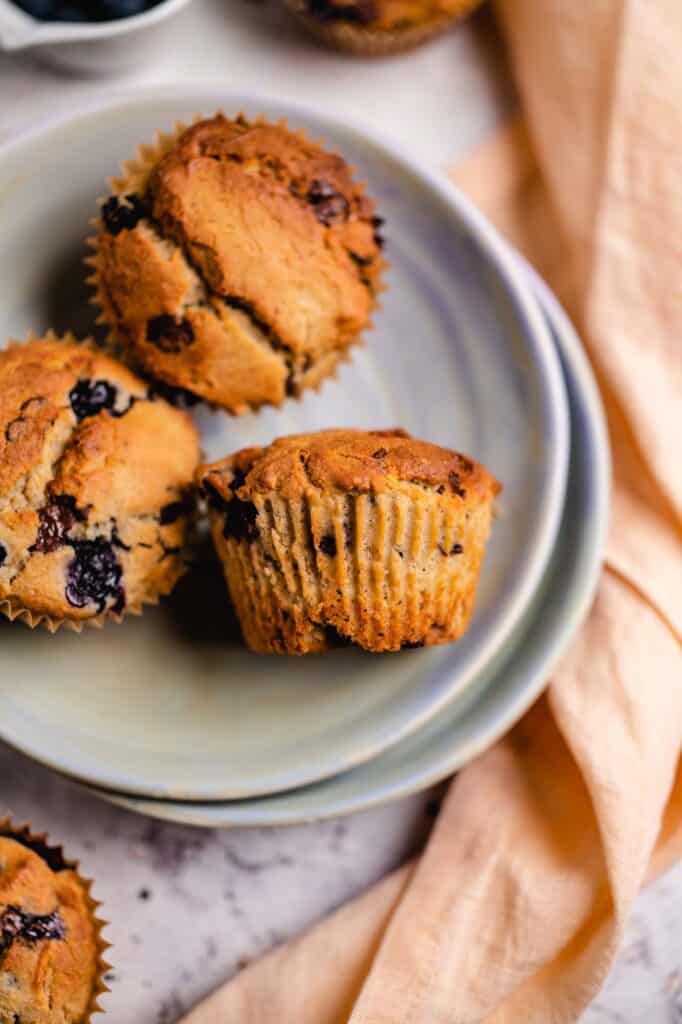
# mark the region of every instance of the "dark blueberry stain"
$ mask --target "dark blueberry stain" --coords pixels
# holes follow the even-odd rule
[[[202,401],[201,397],[189,390],[184,388],[171,385],[159,380],[155,380],[150,388],[149,397],[152,401],[155,397],[160,397],[176,408],[183,409],[188,409],[196,405]]]
[[[188,494],[179,500],[170,503],[164,506],[160,512],[160,524],[163,526],[171,525],[181,518],[186,517],[192,514],[194,507],[194,501],[192,496]]]
[[[371,222],[374,234],[374,241],[378,248],[382,249],[385,244],[385,239],[381,233],[381,229],[385,222],[385,218],[378,216],[372,216]]]
[[[4,545],[0,544],[0,568],[6,560],[8,552]]]
[[[462,498],[466,498],[466,490],[461,485],[461,480],[460,476],[457,472],[453,471],[449,473],[448,479],[453,492]]]
[[[149,215],[148,205],[143,198],[135,194],[130,194],[123,196],[112,196],[108,198],[101,208],[101,216],[106,229],[111,234],[116,236],[123,230],[129,230],[133,228],[143,219]]]
[[[438,546],[439,550],[443,556],[452,555],[457,555],[463,553],[464,549],[462,545],[458,542],[455,542],[452,546],[449,551],[444,548],[442,544]]]
[[[354,523],[350,518],[343,521],[343,529],[346,547],[353,549],[355,542],[355,528]]]
[[[319,548],[322,552],[330,557],[336,556],[337,552],[337,548],[336,539],[334,535],[330,533],[323,536],[319,543]]]
[[[386,448],[380,448],[373,453],[372,457],[377,460],[385,458],[388,453]]]
[[[324,627],[325,640],[328,646],[332,648],[339,648],[352,646],[352,640],[340,632],[335,626],[327,624]]]
[[[117,396],[117,391],[115,387],[105,380],[97,380],[83,379],[78,381],[69,394],[70,405],[79,423],[87,417],[96,415],[103,410],[113,411]]]
[[[176,354],[180,352],[194,341],[195,337],[192,325],[187,319],[180,319],[168,314],[163,314],[148,320],[146,339],[162,351],[169,354]]]
[[[348,218],[350,210],[349,204],[345,197],[335,189],[333,185],[324,179],[314,179],[306,196],[307,201],[312,205],[318,221],[327,226],[345,222]]]
[[[0,958],[8,950],[14,941],[22,941],[29,944],[43,940],[63,940],[66,934],[64,924],[58,910],[46,915],[33,915],[14,906],[8,906],[0,916]]]
[[[125,596],[122,584],[122,570],[110,541],[100,537],[93,540],[73,542],[74,557],[67,567],[66,598],[73,607],[81,608],[89,604],[96,604],[99,612],[104,611],[108,601],[113,600],[112,610],[119,613],[125,605]]]
[[[39,512],[39,526],[35,543],[29,550],[41,553],[51,553],[59,547],[69,543],[68,533],[76,522],[82,522],[86,517],[77,507],[75,499],[72,495],[53,495]]]
[[[223,535],[226,539],[233,538],[239,541],[244,540],[250,543],[258,539],[259,533],[256,523],[258,512],[256,507],[251,501],[244,501],[235,497],[227,505],[223,530]]]
[[[341,20],[358,24],[366,24],[372,21],[376,16],[376,8],[374,0],[356,0],[352,3],[342,5],[335,3],[331,0],[308,0],[307,7],[307,12],[321,22],[332,22]]]

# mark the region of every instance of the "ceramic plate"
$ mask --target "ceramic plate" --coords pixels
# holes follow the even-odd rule
[[[0,337],[53,326],[85,333],[93,328],[82,266],[83,240],[105,180],[140,142],[199,111],[209,115],[217,108],[286,119],[343,152],[367,182],[387,222],[390,287],[367,343],[337,377],[301,402],[237,419],[203,410],[198,416],[209,458],[289,432],[339,425],[405,427],[418,436],[452,446],[483,461],[505,485],[500,510],[484,566],[475,617],[467,636],[454,646],[379,657],[352,650],[302,659],[256,657],[237,644],[216,562],[209,556],[163,606],[117,628],[53,637],[6,624],[0,627],[0,736],[36,758],[90,783],[144,796],[204,800],[272,793],[329,777],[375,756],[419,728],[468,687],[517,630],[543,574],[557,534],[566,478],[569,435],[566,395],[557,353],[520,270],[495,232],[453,187],[355,129],[276,102],[233,97],[213,88],[154,91],[38,130],[0,153]]]
[[[497,657],[463,696],[443,709],[429,724],[368,764],[319,784],[267,798],[239,802],[199,804],[137,800],[100,792],[102,797],[134,811],[162,819],[208,827],[274,825],[321,819],[355,811],[412,793],[444,779],[491,744],[514,724],[542,691],[554,665],[588,611],[596,586],[607,527],[610,475],[608,441],[601,404],[591,372],[573,328],[545,285],[529,270],[534,287],[548,317],[560,351],[570,397],[573,442],[566,502],[558,542],[545,577],[514,643]]]

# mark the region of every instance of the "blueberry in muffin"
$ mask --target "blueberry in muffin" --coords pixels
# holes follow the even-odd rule
[[[97,299],[123,358],[153,380],[237,414],[267,404],[279,405],[287,395],[297,396],[329,376],[367,326],[380,284],[383,264],[380,224],[372,203],[343,159],[279,124],[217,115],[146,148],[139,160],[127,164],[101,208],[92,262]]]
[[[11,618],[20,617],[30,624],[41,622],[52,629],[63,622],[76,627],[86,621],[102,622],[105,616],[119,618],[170,591],[186,566],[186,549],[195,516],[193,477],[199,458],[198,434],[188,415],[150,393],[148,386],[125,367],[91,347],[50,335],[0,351],[0,610]]]
[[[371,431],[341,429],[280,438],[266,448],[247,448],[219,462],[201,467],[197,475],[208,505],[213,539],[248,646],[259,652],[305,654],[351,642],[376,653],[454,641],[465,632],[473,611],[477,584],[499,485],[484,467],[453,451],[410,438],[403,430]]]
[[[33,838],[25,830],[17,831],[0,821],[0,1024],[86,1024],[96,1007],[96,996],[103,989],[99,978],[105,966],[100,957],[104,945],[99,935],[101,925],[94,913],[96,907],[89,894],[89,884],[81,879],[74,865],[66,863],[60,850],[47,846],[43,840]]]

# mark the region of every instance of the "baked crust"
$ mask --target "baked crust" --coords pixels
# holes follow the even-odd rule
[[[279,405],[289,393],[296,396],[331,372],[367,325],[379,289],[383,262],[373,205],[343,159],[280,125],[217,116],[189,127],[141,176],[118,182],[119,196],[104,205],[96,244],[95,271],[99,299],[123,351],[146,373],[237,413],[268,403]]]

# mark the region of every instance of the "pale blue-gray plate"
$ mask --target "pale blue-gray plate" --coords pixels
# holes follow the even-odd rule
[[[206,827],[265,826],[315,820],[365,809],[430,786],[456,771],[507,731],[542,692],[554,667],[588,611],[598,580],[608,520],[610,465],[608,439],[599,395],[582,347],[569,320],[543,282],[527,267],[531,284],[547,316],[560,353],[569,394],[572,440],[568,487],[559,538],[542,583],[514,641],[494,659],[467,692],[444,708],[431,722],[381,756],[349,772],[302,789],[265,798],[226,803],[199,804],[131,799],[103,791],[99,795],[123,807],[161,819]]]
[[[482,574],[475,616],[467,636],[456,645],[379,657],[353,650],[300,659],[254,657],[235,642],[224,591],[214,562],[204,561],[169,601],[116,628],[54,637],[7,624],[0,627],[0,736],[42,762],[89,783],[145,797],[211,801],[274,793],[328,778],[373,758],[427,723],[456,698],[472,699],[492,662],[510,643],[528,611],[553,550],[565,493],[570,435],[565,387],[555,346],[520,268],[489,224],[452,186],[389,147],[352,128],[278,102],[231,96],[218,86],[153,90],[33,131],[0,152],[0,338],[51,327],[86,333],[94,320],[83,281],[83,241],[105,181],[137,146],[180,120],[221,108],[286,119],[343,152],[366,181],[386,220],[391,285],[366,344],[337,377],[300,402],[237,419],[203,410],[198,414],[206,454],[213,459],[243,445],[261,443],[285,433],[328,426],[404,426],[418,436],[452,446],[484,462],[505,486]]]

